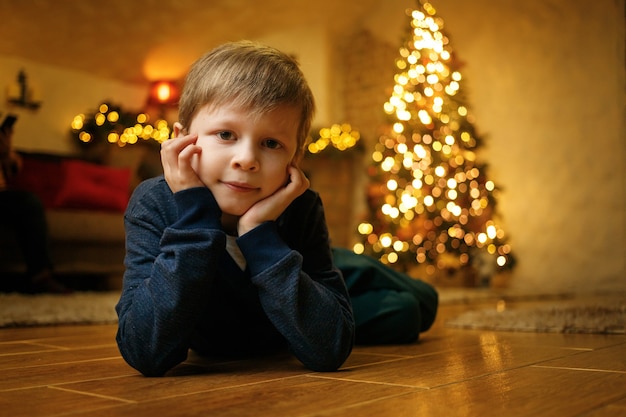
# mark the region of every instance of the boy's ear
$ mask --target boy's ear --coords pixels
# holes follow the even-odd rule
[[[175,137],[175,138],[186,134],[185,130],[180,122],[175,122],[173,125],[173,137]]]

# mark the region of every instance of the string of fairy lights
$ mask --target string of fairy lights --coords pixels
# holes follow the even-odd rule
[[[317,139],[309,141],[307,149],[311,154],[317,154],[328,148],[333,148],[339,151],[344,151],[356,146],[360,139],[360,133],[356,130],[354,130],[350,124],[346,123],[342,124],[334,124],[329,127],[325,127],[319,130]]]
[[[497,189],[494,182],[486,179],[484,164],[479,163],[475,150],[481,142],[472,125],[473,119],[462,102],[460,84],[462,77],[450,48],[448,37],[443,32],[443,23],[430,3],[422,2],[419,7],[411,12],[411,36],[400,49],[393,91],[383,108],[391,120],[386,133],[381,136],[372,154],[374,166],[370,172],[373,182],[369,192],[370,204],[378,208],[372,220],[358,225],[358,231],[364,240],[353,247],[355,252],[373,254],[385,263],[416,262],[443,269],[453,265],[459,267],[470,264],[475,250],[485,250],[494,257],[498,267],[511,267],[511,246],[504,241],[505,233],[493,219]]]
[[[146,113],[135,113],[124,111],[121,107],[105,103],[98,105],[98,110],[92,114],[79,114],[74,117],[71,123],[71,132],[78,141],[83,144],[100,143],[104,141],[122,147],[135,144],[141,141],[153,140],[160,143],[169,138],[171,133],[170,125],[164,119],[158,119],[151,125],[149,117]]]
[[[147,113],[134,113],[125,111],[119,106],[103,103],[98,106],[98,110],[90,114],[79,114],[74,117],[71,123],[71,133],[79,143],[88,144],[107,142],[122,147],[129,145],[133,145],[142,141],[155,141],[160,143],[171,137],[171,128],[166,120],[158,119],[152,125]],[[327,149],[335,149],[339,151],[344,151],[356,146],[360,139],[360,133],[347,123],[342,123],[320,128],[316,139],[310,136],[307,141],[308,145],[307,149],[309,153],[314,154],[320,153]]]

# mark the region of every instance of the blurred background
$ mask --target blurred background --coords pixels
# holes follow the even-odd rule
[[[330,159],[311,166],[313,187],[319,184],[327,209],[333,242],[349,248],[358,240],[357,225],[370,215],[365,193],[370,180],[366,167],[387,119],[382,107],[392,92],[399,48],[410,32],[410,19],[405,12],[419,3],[408,0],[320,0],[313,2],[298,0],[221,0],[208,2],[201,0],[109,0],[0,0],[0,112],[18,113],[14,146],[24,151],[69,155],[76,153],[76,142],[68,132],[75,115],[93,111],[106,100],[137,112],[149,109],[154,81],[167,80],[178,86],[191,63],[206,51],[225,41],[244,39],[258,40],[297,56],[319,104],[314,127],[348,122],[360,135],[360,150],[348,158]],[[523,291],[548,292],[626,289],[625,84],[625,0],[557,0],[493,1],[433,0],[432,5],[442,20],[463,77],[461,85],[476,128],[485,139],[478,155],[488,166],[488,175],[501,189],[497,196],[500,224],[518,260],[505,285]],[[176,120],[175,105],[158,110],[170,123]],[[28,93],[24,103],[16,104],[26,82]],[[335,181],[339,172],[343,173],[342,182]]]

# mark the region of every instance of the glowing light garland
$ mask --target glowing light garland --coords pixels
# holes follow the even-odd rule
[[[71,133],[79,144],[92,144],[106,142],[122,147],[144,141],[152,140],[160,143],[169,138],[171,131],[168,123],[164,120],[156,120],[153,125],[149,123],[149,116],[144,113],[135,113],[124,111],[118,106],[104,103],[99,106],[97,111],[91,114],[79,114],[74,117],[71,123]]]
[[[320,153],[326,149],[335,149],[339,151],[344,151],[354,147],[357,145],[360,139],[360,133],[352,128],[350,124],[345,123],[343,124],[334,124],[329,127],[326,127],[319,130],[319,137],[314,140],[311,137],[307,149],[309,153],[314,154]]]
[[[486,178],[484,165],[477,161],[476,151],[481,142],[472,124],[473,120],[461,98],[461,86],[462,76],[449,45],[449,40],[442,30],[443,23],[430,3],[422,2],[411,14],[411,36],[400,49],[393,92],[383,107],[391,119],[387,131],[379,140],[372,154],[373,163],[369,173],[373,181],[368,194],[370,204],[376,211],[374,218],[359,225],[358,230],[364,241],[353,246],[355,252],[372,254],[386,264],[418,263],[441,269],[470,265],[473,258],[484,252],[492,257],[499,268],[512,268],[513,262],[510,245],[505,242],[505,233],[494,220],[497,189],[494,183]]]

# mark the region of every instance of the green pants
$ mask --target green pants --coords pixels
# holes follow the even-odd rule
[[[350,295],[356,323],[356,344],[397,344],[410,343],[418,340],[420,333],[429,329],[435,320],[438,304],[438,294],[431,285],[390,268],[368,256],[356,254],[349,250],[341,248],[333,248],[334,262],[343,274]]]

